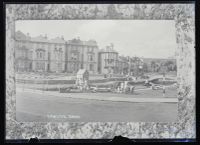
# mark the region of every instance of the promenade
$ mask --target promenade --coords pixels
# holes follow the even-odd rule
[[[61,93],[57,91],[45,91],[21,88],[17,88],[17,92],[27,92],[35,94],[40,94],[48,96],[62,97],[66,98],[81,99],[92,100],[107,101],[124,102],[136,102],[140,103],[145,102],[145,103],[149,102],[165,103],[176,103],[178,102],[178,98],[172,97],[134,97],[134,93],[133,95],[128,94],[110,93]],[[135,92],[140,91],[150,90],[149,88],[147,89],[140,89]]]

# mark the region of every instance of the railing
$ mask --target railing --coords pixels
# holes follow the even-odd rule
[[[16,79],[17,84],[18,83],[33,84],[47,84],[51,85],[56,84],[75,84],[75,80],[30,80],[26,79],[28,80],[22,79]],[[104,83],[112,81],[124,81],[127,79],[125,78],[107,78],[103,79],[99,79],[93,80],[89,80],[89,83]]]

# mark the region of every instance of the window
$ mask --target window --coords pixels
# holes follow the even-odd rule
[[[37,58],[39,58],[39,52],[37,50]]]
[[[45,57],[45,50],[44,50],[38,49],[40,50],[36,50],[36,55],[37,59],[44,59]]]
[[[61,67],[61,63],[58,63],[57,65],[57,69],[59,72],[62,68]]]
[[[36,66],[36,68],[39,69],[39,66],[37,61]]]
[[[36,65],[37,70],[44,70],[45,69],[45,65],[44,62],[37,62]]]
[[[55,59],[57,60],[61,60],[62,58],[62,48],[55,48],[55,53],[54,51],[55,55]]]
[[[93,61],[93,55],[88,55],[88,59],[89,61]]]
[[[94,68],[93,64],[90,64],[89,66],[89,70],[92,71],[94,70]]]
[[[74,46],[70,49],[73,51],[77,51],[78,50],[77,47]]]
[[[48,60],[50,60],[50,51],[48,54]]]
[[[111,64],[115,61],[113,59],[109,59],[108,62],[110,64]]]
[[[71,53],[71,60],[78,60],[78,55],[74,53]]]

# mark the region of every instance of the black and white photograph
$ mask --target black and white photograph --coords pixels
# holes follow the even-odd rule
[[[196,140],[196,40],[195,32],[196,28],[195,2],[184,3],[135,3],[113,4],[105,3],[88,4],[84,3],[78,4],[58,3],[4,3],[5,13],[5,86],[5,134],[6,142],[15,142],[20,140],[24,142],[37,138],[42,142],[49,140],[65,142],[82,139],[104,141],[113,141],[119,137],[126,137],[130,139],[155,141],[173,140],[179,141],[183,139],[187,141]]]
[[[154,122],[174,122],[177,118],[177,72],[176,55],[175,50],[177,46],[176,42],[175,23],[171,20],[22,20],[16,21],[15,40],[15,65],[16,87],[16,120],[23,122],[53,122],[57,121],[78,122],[107,122],[111,121]]]

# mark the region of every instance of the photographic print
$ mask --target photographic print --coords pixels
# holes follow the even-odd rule
[[[29,139],[34,136],[43,139],[110,139],[119,135],[133,139],[175,139],[185,138],[196,139],[195,98],[195,13],[195,3],[174,4],[81,4],[10,4],[5,5],[6,55],[6,139]]]
[[[77,121],[86,122],[90,121],[94,122],[98,121],[102,122],[113,121],[133,121],[156,122],[171,122],[176,121],[177,115],[177,67],[175,55],[175,50],[177,46],[175,34],[175,23],[171,20],[27,20],[23,21],[16,21],[16,28],[15,37],[16,41],[15,54],[16,96],[16,116],[18,121]]]

